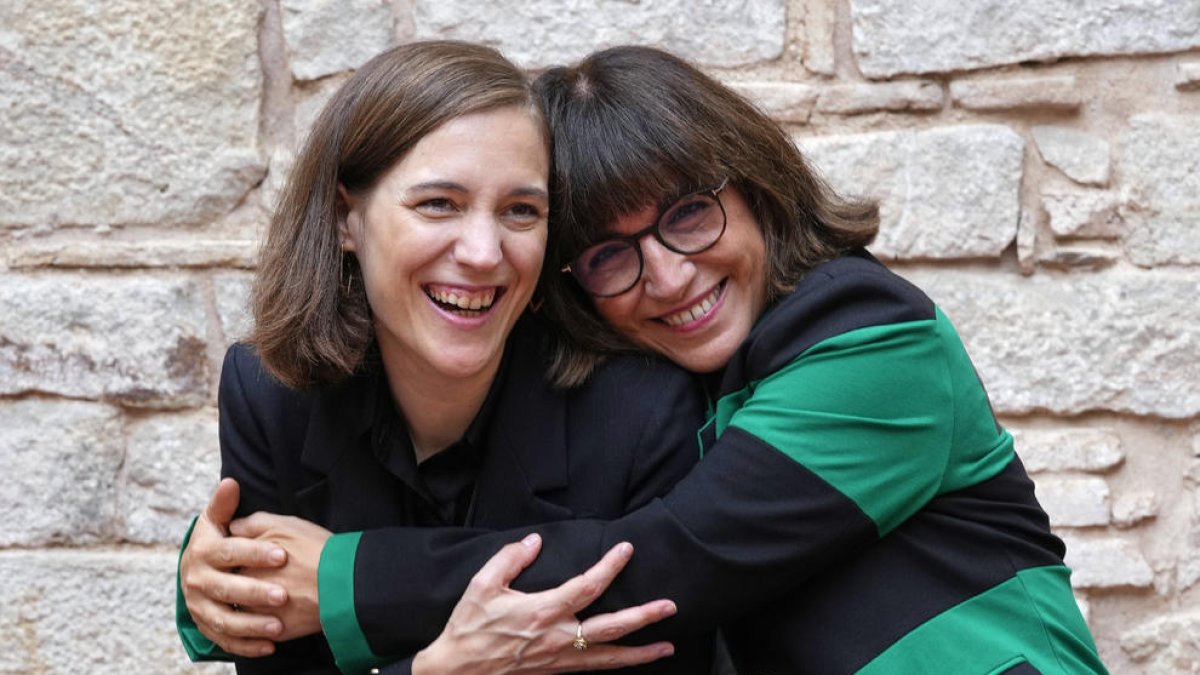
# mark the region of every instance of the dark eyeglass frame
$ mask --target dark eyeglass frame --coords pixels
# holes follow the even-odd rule
[[[594,297],[607,298],[618,296],[634,288],[644,273],[644,260],[640,240],[648,234],[653,234],[656,240],[667,249],[680,255],[694,255],[709,250],[719,242],[727,229],[727,216],[719,193],[729,185],[729,178],[727,177],[718,183],[681,195],[659,211],[651,225],[628,235],[605,238],[589,246],[569,263],[560,269],[560,273],[569,273],[584,290]],[[661,233],[662,219],[680,203],[700,195],[711,195],[721,212],[722,221],[720,230],[711,242],[697,249],[691,250],[680,249],[665,240]],[[597,246],[610,244],[615,242],[628,244],[635,252],[638,262],[638,272],[627,286],[616,292],[600,294],[590,290],[576,272],[573,267],[586,252]]]

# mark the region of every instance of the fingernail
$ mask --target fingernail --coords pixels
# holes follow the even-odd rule
[[[267,645],[260,648],[259,651],[260,656],[267,656],[272,654],[274,650],[274,645]]]
[[[662,611],[664,616],[671,616],[677,613],[677,608],[676,604],[672,601],[667,601],[664,606]]]
[[[631,543],[625,542],[621,542],[618,546],[618,552],[622,555],[627,557],[631,556],[633,552],[633,547]]]
[[[277,588],[273,588],[268,593],[269,602],[273,605],[283,605],[286,601],[286,594],[283,589]]]
[[[668,657],[674,655],[674,648],[672,644],[668,644],[659,649],[659,657]]]
[[[277,621],[270,621],[265,624],[264,629],[264,633],[271,635],[275,635],[279,634],[282,630],[282,626],[281,622]]]
[[[536,533],[533,533],[528,535],[522,540],[522,544],[528,547],[534,547],[539,543],[540,539],[540,535]]]
[[[269,550],[267,555],[269,562],[276,564],[282,564],[286,558],[286,552],[281,548],[273,548]]]

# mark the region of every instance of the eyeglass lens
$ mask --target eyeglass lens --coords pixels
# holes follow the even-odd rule
[[[605,241],[586,249],[572,264],[572,271],[583,286],[594,295],[609,296],[621,293],[632,287],[641,276],[642,264],[639,239],[652,231],[663,245],[676,253],[685,254],[697,253],[713,245],[724,231],[724,212],[712,191],[685,196],[667,209],[651,229],[629,237]]]

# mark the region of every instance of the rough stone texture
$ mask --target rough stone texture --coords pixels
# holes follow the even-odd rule
[[[251,274],[230,273],[215,277],[213,283],[216,300],[216,307],[226,347],[248,336],[253,326],[253,318],[248,304],[253,278]]]
[[[201,291],[195,282],[180,277],[100,277],[82,274],[20,276],[0,275],[0,378],[0,395],[40,392],[71,397],[104,399],[139,407],[169,407],[202,405],[208,398],[209,377],[206,356],[206,321]]]
[[[777,121],[803,124],[808,122],[820,93],[820,89],[802,84],[765,82],[751,82],[747,83],[729,83],[730,87],[752,102],[762,111]]]
[[[1139,672],[1149,675],[1169,675],[1200,672],[1200,643],[1196,640],[1200,632],[1200,610],[1188,609],[1166,616],[1153,618],[1123,633],[1120,640],[1121,648],[1143,668]]]
[[[1016,241],[1016,249],[1019,267],[1022,274],[1031,274],[1035,271],[1038,237],[1038,228],[1037,217],[1030,209],[1022,209],[1019,219]]]
[[[313,80],[345,70],[355,69],[392,44],[394,40],[392,9],[386,0],[281,0],[280,6],[284,33],[293,75],[297,80]]]
[[[875,84],[834,85],[823,87],[816,108],[822,112],[840,114],[859,114],[883,111],[899,112],[904,111],[930,112],[940,110],[944,104],[945,96],[941,86],[933,82],[911,82],[907,81]]]
[[[1020,211],[1019,190],[1022,173],[1023,143],[1020,137],[1005,125],[962,125],[917,132],[906,131],[796,139],[802,150],[838,192],[878,199],[881,206],[881,233],[871,249],[881,256],[899,258],[953,258],[998,256],[1016,237]]]
[[[237,0],[139,2],[126,0],[98,3],[81,0],[8,0],[0,5],[0,110],[5,110],[5,123],[0,126],[0,226],[102,225],[136,223],[173,224],[206,222],[230,210],[263,175],[257,138],[262,80],[256,53],[260,3]]]
[[[1081,106],[1081,96],[1077,90],[1075,76],[1057,76],[998,80],[972,80],[952,82],[950,86],[951,98],[956,106],[970,110],[987,111],[1001,111],[1030,108],[1071,111]]]
[[[804,20],[806,41],[804,45],[803,61],[805,68],[812,72],[823,75],[834,75],[836,68],[836,49],[834,39],[836,24],[837,5],[826,0],[807,0],[805,4]]]
[[[1093,135],[1070,128],[1044,125],[1032,127],[1032,133],[1039,152],[1044,161],[1060,170],[1073,180],[1082,184],[1103,186],[1108,184],[1110,168],[1110,151],[1108,142]]]
[[[1111,518],[1109,503],[1110,492],[1106,481],[1101,478],[1091,477],[1039,477],[1036,482],[1036,491],[1038,499],[1049,516],[1051,525],[1055,527],[1079,527],[1108,525]]]
[[[777,121],[802,124],[807,123],[814,108],[820,92],[818,88],[800,84],[765,82],[751,82],[749,83],[729,83],[730,87],[752,102],[762,111]]]
[[[190,665],[173,628],[174,571],[177,557],[174,552],[150,553],[137,551],[81,553],[65,552],[0,552],[0,622],[0,675],[91,673],[120,673],[124,675],[160,675],[166,673],[233,673],[229,665]]]
[[[1042,191],[1042,203],[1047,213],[1050,227],[1057,237],[1097,238],[1112,239],[1122,237],[1128,229],[1120,211],[1121,203],[1117,194],[1106,191],[1075,189],[1049,188]]]
[[[1103,276],[1041,274],[1029,278],[942,270],[905,274],[930,294],[956,324],[998,411],[1015,414],[1043,410],[1066,415],[1092,410],[1108,410],[1186,419],[1200,413],[1200,333],[1193,328],[1200,324],[1200,279],[1163,272],[1108,272]]]
[[[1127,199],[1124,215],[1131,228],[1125,245],[1132,261],[1141,265],[1172,263],[1200,263],[1200,115],[1176,116],[1151,114],[1133,117],[1130,130],[1124,140],[1120,168],[1126,182]]]
[[[1067,546],[1065,562],[1072,570],[1072,587],[1093,589],[1126,587],[1147,588],[1153,584],[1154,574],[1142,553],[1132,543],[1117,539],[1097,539],[1077,537],[1063,532],[1057,532]]]
[[[109,538],[112,520],[116,509],[116,476],[125,454],[120,413],[110,406],[92,403],[30,399],[0,402],[0,464],[5,478],[0,484],[0,546],[36,546],[51,543],[88,544]]]
[[[1200,4],[1175,0],[1094,0],[1085,3],[1071,0],[1013,3],[1006,0],[982,0],[966,4],[949,0],[933,0],[917,3],[900,0],[852,0],[854,48],[861,71],[869,77],[884,78],[903,73],[925,73],[975,69],[1026,61],[1046,61],[1075,56],[1154,53],[1180,51],[1200,46]]]
[[[1155,517],[1160,507],[1159,498],[1152,492],[1144,491],[1119,495],[1114,501],[1112,507],[1113,524],[1123,528],[1131,527],[1142,521]]]
[[[223,266],[227,267],[248,268],[254,266],[257,247],[251,242],[231,240],[152,240],[148,241],[66,242],[36,242],[15,246],[9,251],[9,265],[14,268],[52,267],[57,268],[142,268]]]
[[[1118,251],[1109,248],[1075,245],[1058,245],[1053,249],[1038,256],[1038,263],[1049,269],[1078,270],[1097,270],[1114,265],[1122,259],[1122,254]]]
[[[412,0],[417,38],[454,38],[491,44],[525,67],[542,68],[577,59],[596,49],[621,44],[645,44],[667,48],[682,57],[708,66],[738,66],[779,58],[785,47],[787,3],[783,0],[752,0],[736,3],[709,2],[695,3],[682,0],[663,0],[656,2],[613,2],[609,0],[532,0],[516,3],[481,3],[474,0]]]
[[[195,412],[156,416],[130,422],[128,434],[128,451],[120,486],[119,511],[123,524],[122,535],[126,541],[178,545],[192,517],[204,507],[220,473],[220,458],[217,434],[217,416],[214,408]]]
[[[1175,84],[1176,88],[1182,91],[1191,91],[1200,90],[1200,61],[1193,62],[1183,62],[1178,65],[1177,74]]]

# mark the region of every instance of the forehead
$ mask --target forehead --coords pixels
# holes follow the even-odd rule
[[[533,181],[545,186],[549,169],[548,148],[540,121],[527,108],[512,106],[463,115],[449,120],[421,138],[397,163],[389,173],[397,177],[415,180],[451,177],[461,175],[480,181],[494,182],[508,180]]]

